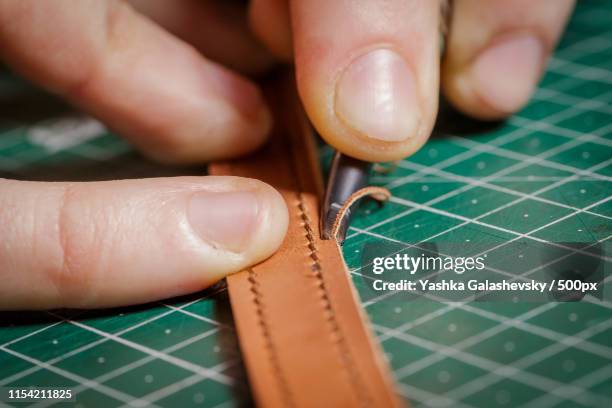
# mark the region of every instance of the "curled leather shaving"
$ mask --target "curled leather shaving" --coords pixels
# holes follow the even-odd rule
[[[346,214],[347,210],[357,201],[364,197],[369,196],[380,202],[387,201],[391,196],[390,192],[387,188],[373,186],[369,186],[358,190],[349,196],[349,198],[344,202],[337,215],[332,226],[331,233],[334,238],[336,237],[340,228],[342,220]]]

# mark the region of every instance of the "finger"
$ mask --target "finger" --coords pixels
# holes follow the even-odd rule
[[[275,61],[271,54],[257,41],[250,30],[245,6],[235,2],[219,2],[215,0],[128,0],[140,12],[150,18],[173,34],[192,45],[209,58],[239,72],[251,74],[260,74],[271,68]]]
[[[36,309],[66,307],[86,308],[107,307],[145,302],[201,290],[230,273],[236,272],[269,256],[280,244],[286,231],[288,219],[287,210],[282,197],[269,186],[259,181],[235,177],[214,177],[210,176],[83,183],[51,183],[0,181],[0,234],[2,241],[0,248],[0,309]]]
[[[252,83],[201,57],[195,50],[136,13],[122,2],[93,0],[40,2],[33,0],[16,1],[0,0],[0,55],[11,66],[35,82],[83,107],[129,139],[150,156],[166,162],[192,162],[238,155],[251,151],[264,141],[270,126],[269,114],[258,89]]]
[[[252,0],[250,5],[249,14],[249,18],[252,30],[262,43],[266,45],[271,52],[282,60],[291,61],[293,57],[292,43],[292,39],[288,0]]]
[[[540,1],[514,0],[479,1],[475,0],[457,0],[454,4],[452,20],[442,72],[443,88],[449,100],[460,109],[467,113],[480,118],[493,119],[504,117],[518,110],[528,101],[544,69],[546,59],[553,49],[558,39],[573,6],[573,0],[544,0]]]
[[[431,131],[437,109],[439,62],[438,22],[439,3],[427,0],[391,0],[383,2],[376,0],[364,0],[357,3],[350,1],[311,0],[291,2],[291,12],[298,86],[305,108],[318,131],[329,143],[345,153],[364,160],[385,161],[401,159],[413,152],[424,143]]]

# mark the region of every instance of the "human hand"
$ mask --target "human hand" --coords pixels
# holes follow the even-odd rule
[[[299,91],[310,118],[323,137],[340,151],[370,161],[397,160],[415,152],[428,138],[436,115],[439,86],[459,109],[483,119],[501,118],[521,108],[532,92],[573,5],[573,0],[455,1],[445,57],[440,70],[439,51],[439,3],[431,0],[294,1],[280,0],[253,0],[250,4],[250,25],[256,35],[278,58],[295,61]],[[56,0],[42,3],[32,0],[0,0],[0,57],[13,68],[36,83],[92,113],[129,140],[146,155],[160,161],[186,163],[237,156],[253,150],[264,142],[270,127],[270,115],[256,86],[235,72],[263,72],[275,62],[250,35],[236,3],[186,0],[134,0],[134,10],[117,1]],[[98,307],[142,302],[194,291],[270,255],[281,243],[287,224],[286,208],[279,195],[263,183],[247,179],[202,177],[83,183],[52,184],[0,181],[0,233],[4,236],[0,252],[0,308]]]
[[[291,2],[290,14],[293,31],[293,49],[301,98],[311,120],[326,141],[345,153],[368,161],[387,161],[403,159],[416,151],[424,144],[431,133],[437,112],[440,89],[458,109],[480,119],[499,119],[519,110],[528,100],[563,29],[573,6],[573,0],[454,0],[444,59],[440,65],[440,2],[428,0],[309,0]],[[284,54],[291,53],[290,43],[278,40],[284,38],[269,31],[265,37],[270,45]],[[282,0],[265,1],[259,3],[282,3]]]
[[[184,177],[87,183],[46,183],[0,180],[0,309],[37,309],[67,307],[106,307],[145,302],[200,290],[227,275],[267,258],[281,243],[287,227],[287,210],[279,193],[260,181],[234,177]],[[254,149],[264,141],[270,126],[270,115],[255,84],[200,55],[196,50],[122,2],[114,1],[60,0],[44,1],[0,0],[0,58],[24,76],[97,116],[147,155],[164,162],[197,162],[236,156]],[[200,48],[226,46],[229,52],[210,49],[219,59],[244,70],[260,70],[272,61],[240,25],[230,26],[240,16],[229,7],[214,12],[212,3],[172,1],[167,12],[187,15],[217,28],[220,36],[200,39]],[[185,35],[198,35],[198,25]],[[215,21],[222,14],[228,21]]]

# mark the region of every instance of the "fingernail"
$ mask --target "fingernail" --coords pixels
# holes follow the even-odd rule
[[[518,110],[528,101],[539,79],[541,73],[544,54],[544,46],[538,38],[529,34],[519,34],[505,37],[496,41],[482,52],[473,64],[470,70],[471,80],[474,85],[474,89],[483,100],[494,108],[504,112],[510,113]]]
[[[198,192],[192,196],[188,205],[188,217],[192,227],[201,238],[214,247],[235,252],[241,252],[247,249],[255,235],[259,210],[258,200],[255,194],[251,192]]]
[[[365,136],[382,141],[393,142],[403,141],[411,137],[417,129],[419,119],[419,109],[416,91],[416,82],[413,72],[404,59],[395,52],[389,49],[378,49],[361,56],[354,60],[342,74],[336,88],[335,103],[335,111],[338,117],[348,126]]]

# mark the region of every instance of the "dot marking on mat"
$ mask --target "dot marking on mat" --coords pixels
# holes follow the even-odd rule
[[[446,371],[440,371],[437,377],[439,382],[442,383],[447,383],[450,381],[451,377],[450,373],[449,373]]]
[[[147,383],[152,383],[154,379],[153,375],[149,374],[147,374],[146,376],[145,374],[144,381]]]
[[[448,325],[448,331],[451,332],[455,332],[457,328],[456,324],[452,323]]]
[[[495,398],[497,402],[501,405],[505,405],[509,403],[511,398],[509,393],[505,390],[501,390],[496,393],[496,397]]]
[[[97,360],[98,363],[101,364],[105,363],[105,358],[103,357],[98,357]]]
[[[577,321],[578,317],[579,316],[575,313],[571,313],[568,315],[568,319],[572,322],[573,322]]]
[[[204,394],[199,392],[193,395],[193,402],[197,404],[200,404],[204,402],[205,398]]]

